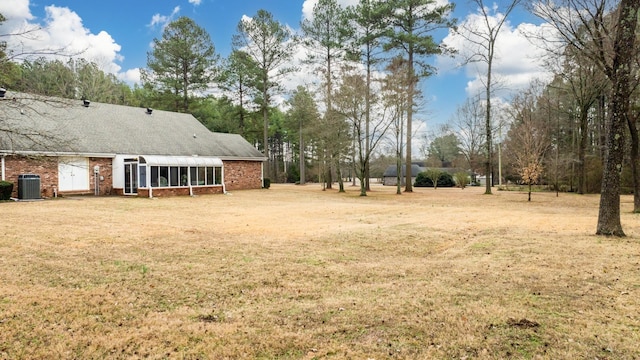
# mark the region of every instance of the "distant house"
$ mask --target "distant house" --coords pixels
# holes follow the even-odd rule
[[[146,197],[222,193],[228,190],[262,188],[264,155],[239,135],[211,132],[190,114],[179,113],[85,101],[41,97],[33,95],[0,91],[0,142],[1,179],[18,184],[19,174],[34,174],[40,177],[42,196],[47,197],[63,194],[130,195]]]
[[[395,165],[388,166],[383,175],[383,185],[387,185],[394,186],[397,184],[397,166]],[[459,172],[464,172],[469,174],[469,179],[472,184],[476,181],[476,175],[472,172],[456,168],[447,167],[449,168],[442,167],[444,168],[437,168],[440,172],[449,174],[453,176]],[[416,176],[421,172],[427,171],[431,167],[424,167],[417,164],[412,164],[412,183],[415,184]],[[404,185],[406,180],[406,169],[403,164],[402,173],[402,185]]]
[[[389,165],[383,174],[383,185],[390,186],[397,186],[397,165]],[[412,164],[411,169],[412,181],[411,179],[412,184],[415,183],[416,176],[425,169],[416,164]],[[406,166],[402,164],[401,186],[405,185],[406,179]]]

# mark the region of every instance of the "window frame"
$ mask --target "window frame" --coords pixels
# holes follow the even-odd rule
[[[222,166],[189,166],[145,165],[145,173],[148,172],[150,177],[149,186],[143,188],[180,188],[218,186],[222,186]],[[138,183],[146,185],[146,177],[145,180]]]

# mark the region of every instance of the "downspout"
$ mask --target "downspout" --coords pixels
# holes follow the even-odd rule
[[[149,189],[149,198],[153,198],[152,191],[153,193],[153,188],[151,182],[151,167],[149,166],[147,166],[146,174],[146,183]]]
[[[187,167],[188,173],[188,180],[189,194],[192,198],[193,196],[193,190],[191,178],[191,167]]]
[[[6,154],[3,154],[1,158],[1,166],[0,164],[1,172],[1,176],[0,180],[5,181],[5,158]]]
[[[149,198],[153,198],[152,191],[153,193],[153,189],[151,185],[151,167],[150,167],[145,164],[146,170],[145,172],[146,184],[148,186],[149,190]]]
[[[223,166],[219,169],[221,169],[221,179],[223,191],[223,194],[227,194],[226,189],[226,187],[224,179],[224,163]]]

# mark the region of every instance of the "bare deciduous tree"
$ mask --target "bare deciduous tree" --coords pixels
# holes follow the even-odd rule
[[[471,62],[483,62],[487,67],[486,76],[482,79],[485,93],[485,142],[486,154],[485,167],[486,183],[485,194],[491,194],[491,188],[493,179],[489,180],[492,172],[493,157],[492,106],[492,93],[494,85],[493,75],[493,68],[496,52],[496,42],[502,28],[511,12],[517,7],[521,0],[506,0],[501,13],[498,4],[494,3],[492,7],[487,6],[483,0],[472,0],[471,2],[477,6],[478,15],[481,19],[481,26],[476,22],[468,21],[460,25],[457,31],[458,34],[466,39],[470,46],[466,50],[466,61]]]
[[[373,77],[372,76],[375,66],[384,61],[381,55],[382,49],[382,39],[386,30],[385,24],[382,20],[382,2],[378,0],[359,0],[357,5],[349,8],[351,18],[354,24],[354,46],[360,50],[355,52],[357,52],[366,71],[366,90],[365,99],[366,103],[365,124],[365,148],[367,153],[372,153],[372,135],[370,132],[371,115],[373,105],[372,100]],[[367,159],[365,179],[365,187],[366,191],[370,191],[370,166],[369,161]]]
[[[367,196],[366,178],[368,171],[368,164],[373,152],[384,137],[392,122],[386,107],[373,112],[378,120],[373,122],[369,120],[368,116],[371,112],[370,103],[371,98],[377,104],[376,98],[369,90],[366,79],[361,75],[356,72],[348,74],[343,78],[343,82],[335,97],[335,103],[337,111],[343,115],[350,122],[352,129],[352,135],[354,139],[356,163],[356,175],[360,182],[360,196]]]
[[[508,150],[514,157],[516,170],[520,175],[523,182],[529,186],[529,202],[531,194],[531,186],[539,181],[542,172],[545,155],[551,146],[551,129],[543,110],[537,106],[537,101],[540,96],[539,87],[533,85],[525,92],[515,97],[512,103],[510,114],[513,123],[510,129],[509,134]]]
[[[72,150],[73,139],[64,131],[63,126],[59,120],[63,117],[59,110],[73,105],[73,101],[33,94],[13,92],[3,87],[9,84],[14,84],[20,71],[19,67],[15,62],[21,60],[26,60],[31,57],[40,57],[46,55],[58,56],[60,57],[70,55],[63,49],[24,50],[20,48],[12,48],[11,44],[20,43],[20,39],[35,38],[41,29],[37,27],[28,27],[12,33],[0,33],[0,87],[0,149],[3,154],[14,154],[17,148],[31,148],[35,151],[45,151],[65,149]],[[47,121],[48,131],[42,131],[43,126],[37,122]],[[0,13],[0,24],[7,19]],[[54,113],[58,116],[42,116],[46,113]],[[28,88],[23,90],[30,92]]]
[[[463,104],[459,106],[451,121],[455,132],[460,144],[459,143],[460,150],[464,156],[471,171],[477,172],[481,165],[482,150],[485,144],[485,137],[483,137],[484,129],[484,115],[485,109],[482,105],[482,100],[478,97],[473,97],[466,100]]]
[[[640,0],[623,0],[619,1],[607,0],[543,0],[534,4],[532,9],[535,14],[553,26],[557,33],[557,39],[547,39],[547,49],[553,54],[562,54],[568,45],[597,65],[610,82],[611,93],[608,99],[609,117],[606,123],[605,154],[598,221],[596,234],[602,235],[625,236],[620,220],[620,175],[624,158],[625,128],[629,121],[630,100],[632,92],[631,70],[634,64],[638,49],[635,45]],[[637,157],[638,153],[630,155]]]

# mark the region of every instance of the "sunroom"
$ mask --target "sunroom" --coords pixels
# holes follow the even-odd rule
[[[116,156],[114,163],[114,183],[119,182],[115,174],[122,174],[123,194],[128,195],[135,195],[145,197],[176,195],[192,195],[223,193],[225,192],[224,182],[223,163],[221,159],[214,157],[184,156],[145,155],[136,157]]]

